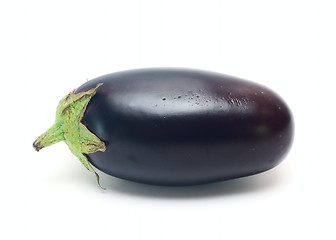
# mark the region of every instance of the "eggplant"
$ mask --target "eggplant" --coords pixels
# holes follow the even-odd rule
[[[146,184],[175,186],[203,184],[247,176],[263,172],[277,166],[288,152],[293,138],[293,121],[291,112],[285,102],[273,91],[261,85],[245,80],[223,74],[191,69],[154,68],[123,71],[102,76],[87,82],[64,97],[60,102],[56,112],[56,122],[32,144],[37,151],[56,142],[65,141],[86,168],[96,175],[99,185],[99,177],[92,165],[103,172],[116,177]]]

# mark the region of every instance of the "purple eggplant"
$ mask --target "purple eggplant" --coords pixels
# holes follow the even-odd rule
[[[291,113],[285,102],[275,93],[264,86],[234,77],[217,73],[197,70],[183,69],[155,68],[124,71],[105,75],[87,82],[63,98],[57,109],[55,124],[32,144],[36,150],[63,140],[91,173],[95,174],[99,184],[99,177],[91,165],[105,173],[120,178],[142,183],[158,185],[191,185],[215,182],[256,174],[271,169],[280,163],[290,148],[293,137],[293,122]]]

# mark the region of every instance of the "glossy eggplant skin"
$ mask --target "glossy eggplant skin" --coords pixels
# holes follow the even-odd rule
[[[217,73],[187,69],[154,68],[124,71],[106,75],[87,82],[78,88],[76,92],[86,91],[99,83],[103,83],[89,103],[82,119],[82,123],[106,144],[106,151],[88,154],[88,159],[95,167],[108,174],[120,178],[143,183],[158,185],[189,185],[209,183],[256,174],[270,169],[279,164],[289,150],[293,136],[293,120],[289,109],[279,96],[263,86],[241,79]]]

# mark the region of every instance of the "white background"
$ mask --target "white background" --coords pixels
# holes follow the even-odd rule
[[[1,136],[0,222],[2,239],[170,239],[335,239],[336,198],[335,193],[336,172],[335,142],[336,107],[334,82],[336,78],[336,8],[333,1],[286,0],[278,1],[212,1],[160,0],[84,1],[10,1],[3,0],[0,5]],[[109,189],[104,192],[97,187],[95,179],[69,151],[65,144],[61,143],[36,153],[32,147],[33,140],[53,123],[56,105],[60,98],[89,79],[108,73],[127,69],[158,66],[167,67],[190,67],[220,72],[251,80],[266,85],[280,94],[292,109],[296,125],[295,139],[291,152],[278,167],[259,175],[210,185],[178,188],[147,186],[104,176],[101,183]]]

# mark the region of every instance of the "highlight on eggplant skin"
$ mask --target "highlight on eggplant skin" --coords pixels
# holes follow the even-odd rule
[[[289,109],[285,103],[277,94],[265,87],[248,81],[221,74],[197,70],[181,69],[140,69],[114,73],[97,78],[84,84],[75,91],[79,92],[87,90],[99,83],[104,83],[91,100],[82,119],[83,124],[106,144],[106,151],[87,154],[90,163],[107,174],[121,178],[144,183],[160,185],[190,185],[214,182],[251,175],[265,171],[279,164],[289,150],[293,136],[293,120]]]
[[[257,174],[273,168],[281,162],[288,152],[292,143],[294,130],[292,115],[288,107],[281,97],[267,87],[242,79],[218,73],[191,69],[169,68],[153,68],[123,71],[102,76],[87,82],[72,92],[69,98],[76,100],[81,93],[83,97],[91,93],[82,111],[79,127],[83,126],[85,138],[90,140],[84,141],[85,149],[80,145],[73,147],[71,142],[81,142],[82,139],[73,140],[57,139],[68,143],[70,149],[90,171],[97,175],[91,165],[105,173],[119,178],[147,184],[178,186],[210,183]],[[39,140],[35,142],[38,150],[42,148]]]

